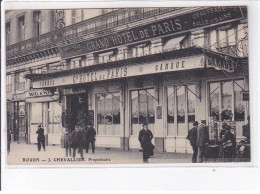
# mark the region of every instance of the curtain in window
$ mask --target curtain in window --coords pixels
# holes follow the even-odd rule
[[[234,83],[234,105],[235,103],[234,112],[234,120],[237,121],[244,121],[245,119],[245,102],[243,100],[243,94],[240,92],[244,90],[241,89],[245,87],[244,86],[243,80],[235,80]]]
[[[195,98],[196,98],[194,94],[195,94],[195,86],[193,85],[189,85],[188,88],[188,92],[187,90],[188,94],[188,122],[194,122],[195,120]]]
[[[167,124],[168,122],[167,131],[167,135],[169,136],[173,136],[174,134],[174,120],[175,104],[175,94],[174,87],[167,87]]]
[[[216,120],[219,120],[219,98],[220,92],[219,83],[210,83],[210,91],[209,89],[210,95],[210,116],[216,117]]]

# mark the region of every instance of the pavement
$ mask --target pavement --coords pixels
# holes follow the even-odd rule
[[[135,151],[122,151],[113,149],[109,150],[98,148],[94,154],[90,151],[88,154],[84,149],[84,159],[82,160],[78,153],[75,158],[65,156],[65,148],[61,148],[60,145],[54,146],[46,146],[46,151],[40,150],[42,151],[38,152],[36,144],[29,144],[13,142],[11,144],[11,150],[8,155],[8,165],[24,165],[28,166],[35,165],[71,165],[78,164],[76,165],[97,164],[142,164],[142,152]],[[172,153],[156,153],[153,157],[149,159],[149,163],[153,164],[164,163],[191,163],[192,154]]]

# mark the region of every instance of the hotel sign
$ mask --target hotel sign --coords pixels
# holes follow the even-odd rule
[[[150,63],[145,63],[137,65],[123,65],[117,68],[111,68],[83,73],[79,73],[72,75],[66,75],[66,76],[49,79],[33,81],[33,88],[41,88],[61,86],[92,82],[107,80],[143,75],[170,72],[185,70],[191,69],[204,68],[205,64],[205,59],[204,55],[198,55],[196,56],[186,57],[168,60],[161,61]]]
[[[140,26],[127,30],[119,31],[115,33],[100,37],[83,41],[81,42],[59,47],[61,58],[68,58],[88,53],[119,46],[133,43],[153,38],[172,34],[210,25],[214,25],[219,23],[223,23],[231,20],[243,18],[241,8],[237,7],[213,7],[209,8],[205,8],[194,12],[172,17],[145,25]]]

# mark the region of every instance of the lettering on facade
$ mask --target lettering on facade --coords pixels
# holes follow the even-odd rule
[[[234,72],[236,68],[236,65],[234,61],[231,60],[233,59],[227,58],[221,58],[216,56],[214,57],[208,57],[207,60],[208,58],[207,62],[208,60],[207,66],[209,67],[213,67],[218,70],[224,70],[228,72]]]
[[[27,93],[26,94],[27,97],[34,97],[49,96],[53,94],[48,90],[32,90],[34,91],[30,91]]]
[[[38,81],[33,82],[33,88],[41,88],[48,87],[52,84],[55,84],[51,86],[57,86],[75,84],[92,82],[99,81],[114,79],[128,77],[158,73],[178,71],[182,70],[200,68],[204,68],[205,64],[204,55],[199,55],[197,56],[187,57],[175,59],[166,60],[159,62],[139,64],[140,65],[128,65],[130,66],[123,65],[117,68],[112,68],[77,74],[54,78],[50,80]],[[68,95],[77,92],[84,92],[84,90],[75,91],[71,91],[67,88],[64,95]]]
[[[89,82],[98,81],[107,80],[111,79],[118,78],[126,77],[127,75],[127,67],[120,67],[122,68],[109,69],[105,71],[95,71],[86,73],[78,74],[73,76],[73,84]]]
[[[114,47],[136,42],[150,39],[156,37],[171,34],[209,25],[213,25],[219,23],[224,22],[235,19],[239,19],[243,17],[241,10],[237,7],[216,7],[214,8],[208,8],[197,11],[192,13],[188,13],[180,16],[176,16],[149,24],[133,28],[129,30],[120,31],[116,33],[114,33],[101,37],[69,45],[59,47],[60,53],[62,58],[68,58],[73,56],[101,50]]]

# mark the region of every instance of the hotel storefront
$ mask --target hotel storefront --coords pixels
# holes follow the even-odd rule
[[[34,88],[43,88],[47,89],[54,88],[58,90],[65,88],[74,91],[69,94],[62,93],[62,109],[69,110],[69,100],[79,105],[70,106],[70,110],[86,112],[85,118],[89,119],[88,113],[92,110],[94,126],[97,132],[96,143],[97,147],[112,148],[119,148],[124,150],[135,149],[140,149],[140,145],[138,141],[138,135],[139,131],[142,127],[142,123],[147,122],[154,136],[153,142],[157,152],[180,152],[184,153],[193,151],[186,138],[188,130],[192,128],[192,122],[197,121],[206,120],[208,125],[213,116],[216,121],[221,123],[222,119],[230,119],[236,126],[236,135],[238,142],[242,137],[242,127],[247,121],[247,117],[249,114],[248,101],[243,101],[243,92],[248,91],[248,72],[244,69],[248,64],[242,62],[241,58],[231,57],[227,58],[225,55],[212,52],[206,52],[202,48],[190,47],[192,48],[181,49],[158,54],[153,56],[141,57],[136,60],[129,60],[112,62],[107,67],[101,66],[99,68],[85,67],[78,70],[70,70],[63,72],[45,74],[47,78],[42,75],[40,79],[36,74],[30,76]],[[225,118],[229,112],[233,115],[231,118]],[[217,63],[213,63],[214,59]]]

